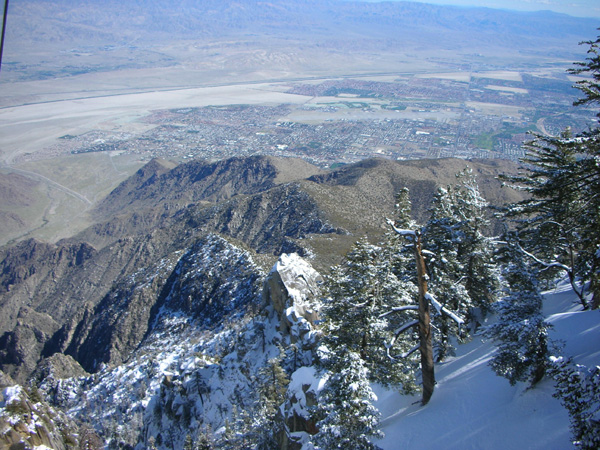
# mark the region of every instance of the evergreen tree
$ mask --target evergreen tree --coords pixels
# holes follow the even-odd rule
[[[404,301],[413,301],[404,295],[406,290],[392,272],[381,247],[370,244],[364,239],[356,243],[342,265],[333,268],[326,280],[326,291],[327,301],[322,308],[323,318],[324,343],[330,351],[336,352],[341,348],[345,348],[360,355],[369,372],[370,379],[386,385],[401,385],[405,391],[411,391],[413,375],[411,371],[398,368],[395,360],[388,355],[394,352],[404,352],[403,341],[393,339],[393,328],[394,318],[386,314]]]
[[[424,230],[424,241],[429,254],[427,265],[431,288],[435,290],[437,300],[443,305],[467,318],[473,306],[465,285],[465,266],[459,255],[459,245],[462,238],[461,221],[456,214],[456,206],[453,196],[452,188],[439,188],[434,197],[430,218]],[[461,334],[457,323],[446,315],[434,310],[432,320],[438,330],[434,337],[435,357],[438,362],[442,361],[445,357],[454,353],[452,338]]]
[[[410,199],[410,192],[408,188],[404,187],[396,194],[395,211],[395,215],[394,219],[396,227],[401,228],[408,229],[412,229],[416,227],[416,222],[412,218],[411,214],[412,210],[412,203]]]
[[[281,357],[269,359],[266,366],[259,370],[258,377],[258,386],[259,400],[254,412],[253,425],[254,442],[257,450],[269,450],[277,447],[278,443],[278,436],[281,432],[283,428],[283,423],[277,419],[277,413],[279,408],[284,402],[289,379],[286,373],[281,366]]]
[[[490,311],[492,304],[496,301],[499,287],[499,272],[494,260],[494,252],[491,238],[485,236],[485,229],[490,225],[486,215],[488,204],[481,194],[474,174],[468,166],[466,169],[457,174],[458,182],[455,190],[455,213],[460,222],[460,230],[461,236],[458,243],[458,258],[464,262],[464,284],[469,296],[471,305],[467,320],[473,325],[477,324],[478,317],[475,308],[484,316]]]
[[[194,445],[197,450],[212,450],[213,448],[212,441],[213,443],[212,434],[209,426],[204,426],[199,432],[196,441]]]
[[[187,434],[184,441],[183,450],[195,450],[195,448],[193,440],[190,434]]]
[[[554,396],[559,399],[570,415],[573,442],[577,447],[586,450],[597,450],[600,446],[600,365],[589,369],[582,365],[576,365],[557,357],[554,362],[551,372],[556,382],[556,391]]]
[[[487,328],[484,334],[497,342],[498,350],[490,364],[493,370],[500,376],[506,377],[513,386],[518,381],[529,381],[533,386],[544,377],[549,360],[549,343],[548,330],[550,325],[545,322],[542,313],[542,298],[538,289],[536,278],[517,241],[511,232],[507,237],[507,243],[500,251],[500,259],[504,264],[505,268],[503,274],[508,285],[505,297],[494,306],[498,316],[497,322]]]
[[[504,177],[516,187],[531,194],[529,198],[510,207],[507,212],[508,216],[518,219],[523,245],[532,259],[545,268],[565,271],[584,309],[589,307],[586,295],[586,283],[590,281],[589,288],[593,295],[591,307],[600,307],[600,163],[600,128],[597,126],[574,137],[568,129],[557,137],[534,134],[534,139],[524,147],[529,151],[523,161],[528,164],[530,170],[515,176]],[[584,42],[590,46],[587,60],[577,64],[578,68],[572,69],[570,73],[590,75],[589,79],[578,82],[575,86],[585,94],[575,105],[597,104],[600,90],[600,70],[599,40]]]
[[[457,174],[458,181],[456,185],[438,189],[433,199],[430,218],[422,231],[423,244],[427,258],[427,269],[429,277],[429,289],[434,292],[439,303],[465,319],[471,329],[475,329],[497,299],[499,284],[499,271],[494,260],[492,240],[483,234],[489,223],[486,215],[487,203],[480,193],[476,178],[469,167]],[[468,337],[468,329],[459,327],[457,322],[447,314],[439,313],[437,309],[433,311],[432,322],[437,330],[435,337],[436,359],[441,361],[455,350],[452,341],[456,338],[463,340]]]
[[[331,354],[326,364],[330,372],[326,385],[320,393],[318,405],[313,415],[317,423],[318,433],[312,438],[316,449],[323,450],[343,449],[364,450],[375,450],[380,449],[369,440],[376,438],[381,438],[382,434],[378,429],[379,413],[372,403],[376,398],[370,387],[366,367],[360,355],[344,346],[338,348],[337,353]]]
[[[392,228],[399,241],[404,241],[404,246],[398,245],[391,245],[392,251],[396,250],[398,254],[397,261],[402,261],[401,267],[413,275],[400,274],[400,279],[415,287],[407,293],[414,295],[413,301],[405,301],[400,305],[391,309],[386,315],[393,315],[404,320],[403,324],[394,331],[393,343],[402,337],[402,343],[408,344],[412,335],[418,344],[404,352],[397,356],[407,358],[418,350],[420,355],[420,366],[423,392],[422,403],[426,404],[432,396],[435,384],[433,341],[433,335],[431,323],[431,310],[430,306],[432,303],[440,318],[447,317],[455,321],[458,326],[463,323],[463,319],[440,302],[427,290],[430,279],[427,270],[423,245],[423,230],[417,228],[410,222],[405,212],[403,219],[393,221],[388,219],[388,223]],[[405,255],[408,249],[412,255],[412,264]],[[408,225],[415,228],[402,228]],[[446,348],[443,344],[439,348]],[[407,197],[407,193],[403,194]]]
[[[576,190],[569,188],[572,179],[577,177],[576,170],[579,151],[578,145],[574,145],[569,132],[565,132],[559,137],[536,136],[533,141],[526,144],[527,156],[522,160],[530,166],[530,172],[507,178],[521,189],[530,193],[531,197],[512,206],[507,210],[507,216],[516,218],[522,245],[531,259],[549,271],[549,276],[556,276],[561,269],[567,274],[573,288],[584,308],[588,307],[583,285],[588,270],[581,265],[587,259],[579,260],[585,253],[580,231],[580,221],[584,200]]]

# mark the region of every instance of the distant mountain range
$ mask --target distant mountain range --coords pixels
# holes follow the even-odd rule
[[[11,5],[11,26],[8,31],[35,41],[85,40],[106,39],[108,43],[129,42],[133,39],[160,41],[166,35],[172,38],[195,39],[210,36],[234,35],[238,33],[256,33],[264,35],[292,36],[309,34],[315,37],[356,36],[389,37],[408,36],[417,29],[420,33],[453,34],[465,36],[472,34],[500,34],[517,38],[546,38],[550,40],[572,36],[582,36],[582,26],[595,27],[598,21],[572,17],[547,11],[531,13],[477,8],[452,7],[411,2],[371,2],[328,0],[321,1],[305,0],[294,1],[282,0],[263,1],[257,0],[204,0],[200,1],[184,0],[132,1],[128,2],[91,0],[84,2],[69,0],[25,0]]]
[[[469,54],[518,58],[564,58],[575,61],[574,53],[581,55],[576,43],[595,37],[597,20],[577,18],[550,12],[525,13],[483,8],[463,8],[407,2],[351,2],[335,0],[314,1],[310,0],[293,1],[279,0],[127,1],[22,0],[11,5],[8,25],[5,64],[8,72],[18,73],[21,79],[42,78],[128,68],[186,66],[219,64],[224,54],[235,50],[239,64],[247,64],[238,54],[260,49],[279,49],[291,54],[292,58],[304,56],[303,64],[310,68],[312,59],[319,59],[329,52],[345,54],[345,58],[356,58],[356,52],[403,54],[413,52],[435,58],[435,52],[455,52],[457,62]],[[255,69],[274,69],[281,61],[256,59]],[[258,58],[247,54],[242,58]]]

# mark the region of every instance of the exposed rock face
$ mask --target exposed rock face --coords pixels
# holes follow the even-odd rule
[[[32,371],[35,367],[46,343],[51,337],[56,330],[56,322],[48,315],[43,313],[39,313],[27,307],[22,307],[19,311],[15,328],[11,331],[4,334],[0,339],[0,358],[3,362],[2,365],[3,369],[12,373],[18,374]]]
[[[302,179],[321,172],[319,169],[301,160],[288,160],[264,156],[254,156],[247,158],[233,158],[215,162],[195,161],[177,166],[161,160],[153,160],[114,190],[97,208],[96,215],[101,216],[118,213],[130,208],[153,207],[162,202],[184,205],[201,201],[212,202],[221,202],[237,195],[245,195],[263,192],[281,183]]]
[[[243,314],[248,304],[259,296],[259,281],[261,273],[251,260],[247,252],[238,249],[219,236],[211,234],[200,239],[185,252],[178,251],[150,266],[140,269],[109,292],[103,300],[78,323],[70,339],[68,335],[70,327],[65,327],[61,332],[70,343],[65,351],[75,357],[85,369],[91,372],[97,371],[101,364],[117,365],[123,363],[151,331],[161,309],[181,312],[207,327],[213,326],[232,313]]]
[[[0,319],[0,333],[9,330],[15,326],[19,312],[22,307],[28,307],[36,309],[43,307],[46,296],[56,289],[61,280],[68,277],[95,254],[95,250],[87,244],[81,243],[70,245],[54,245],[38,241],[33,239],[29,239],[6,249],[0,253],[0,303],[2,307],[2,313]]]
[[[76,237],[53,244],[30,240],[0,250],[0,368],[18,382],[24,382],[41,359],[57,353],[70,354],[89,371],[98,370],[102,363],[119,364],[127,359],[148,333],[158,310],[173,290],[179,297],[171,296],[171,303],[176,307],[206,319],[220,308],[232,306],[225,301],[215,301],[221,278],[185,281],[173,269],[179,263],[179,271],[192,271],[198,259],[191,250],[202,237],[215,233],[241,241],[249,250],[268,255],[286,253],[311,254],[315,267],[325,269],[337,263],[359,234],[376,237],[385,231],[384,218],[393,211],[394,195],[401,187],[408,186],[418,215],[424,212],[436,185],[450,183],[467,162],[460,160],[401,162],[386,160],[367,160],[326,174],[302,160],[252,156],[211,163],[196,161],[177,166],[164,161],[153,161],[124,183],[95,211],[98,222]],[[318,283],[306,282],[297,274],[285,274],[285,267],[296,265],[283,258],[264,292],[272,297],[279,316],[282,332],[310,347],[303,337],[309,335],[317,310],[304,297],[292,298],[298,293],[314,291]],[[495,162],[469,162],[479,179],[484,194],[496,193],[496,203],[502,203],[513,190],[500,191],[495,175],[510,168]]]
[[[320,274],[314,270],[310,264],[296,254],[283,254],[274,266],[265,281],[263,294],[266,304],[271,304],[280,318],[282,332],[292,336],[293,340],[302,339],[305,334],[310,331],[310,327],[303,327],[299,319],[304,319],[311,327],[318,318],[318,303],[317,298],[320,292],[319,287],[323,280]]]
[[[0,395],[0,449],[19,449],[35,448],[42,446],[56,450],[65,450],[75,447],[78,443],[78,429],[67,416],[51,407],[40,399],[35,392],[28,393],[22,386],[15,385],[4,389]]]
[[[298,368],[292,375],[285,403],[280,410],[278,418],[284,425],[284,429],[278,437],[280,450],[300,450],[307,436],[316,432],[314,423],[310,420],[309,407],[316,405],[317,395],[316,375],[313,367],[305,367],[313,363],[313,354],[318,342],[318,334],[313,327],[319,316],[319,305],[320,285],[323,281],[321,275],[304,259],[294,253],[281,255],[279,259],[265,279],[263,291],[263,299],[267,306],[272,306],[279,320],[279,328],[284,337],[287,337],[297,350],[295,358],[294,369]]]
[[[13,379],[2,371],[0,371],[0,389],[4,389],[6,387],[16,384]]]
[[[113,287],[140,267],[147,267],[156,261],[158,255],[167,254],[171,243],[159,235],[154,238],[146,236],[122,239],[98,252],[85,243],[74,243],[45,244],[33,240],[25,241],[0,253],[0,333],[0,369],[8,373],[19,382],[24,382],[41,357],[64,351],[83,317],[91,311]]]
[[[43,382],[54,381],[74,377],[82,377],[90,375],[81,367],[81,365],[69,355],[65,355],[60,353],[56,353],[50,357],[43,359],[37,366],[30,379],[34,384],[38,385]]]
[[[321,380],[314,367],[302,367],[293,373],[289,384],[285,402],[283,406],[280,410],[282,417],[278,417],[285,422],[285,430],[279,435],[279,448],[282,450],[301,450],[309,435],[314,435],[318,431],[315,424],[310,417],[310,409],[317,405],[318,397],[318,392],[321,384]]]
[[[40,183],[17,173],[0,173],[0,230],[2,230],[2,237],[0,241],[3,244],[11,238],[16,237],[22,234],[23,230],[27,229],[32,225],[30,221],[31,220],[15,212],[25,207],[34,205],[38,197],[36,189]]]

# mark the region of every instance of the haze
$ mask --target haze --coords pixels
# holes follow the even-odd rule
[[[566,2],[561,0],[482,0],[478,1],[470,0],[432,0],[428,1],[420,0],[411,0],[417,2],[444,5],[475,7],[481,7],[520,11],[552,11],[578,17],[596,18],[600,18],[600,4],[595,0],[582,0]]]
[[[453,157],[518,159],[528,130],[554,134],[567,126],[584,130],[593,115],[570,107],[577,94],[565,70],[585,58],[586,49],[577,43],[595,38],[599,21],[556,14],[520,14],[504,10],[447,7],[410,2],[372,3],[306,0],[259,3],[254,0],[186,2],[157,1],[121,2],[115,0],[80,2],[72,0],[11,2],[0,88],[0,176],[13,175],[7,183],[27,192],[29,201],[13,202],[9,195],[0,199],[0,243],[33,236],[55,241],[87,225],[87,211],[125,178],[154,157],[180,162],[195,158],[213,160],[257,153],[301,157],[324,168],[375,156],[393,159]]]

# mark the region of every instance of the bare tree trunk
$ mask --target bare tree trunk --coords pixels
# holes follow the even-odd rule
[[[426,296],[427,292],[427,275],[426,268],[421,246],[421,236],[418,232],[415,237],[414,248],[415,259],[417,268],[417,275],[419,294],[419,333],[421,361],[422,381],[423,388],[422,399],[422,405],[427,404],[433,394],[435,382],[433,350],[430,319],[430,304],[429,300]]]
[[[594,274],[592,277],[590,284],[590,289],[593,295],[591,301],[591,309],[600,309],[600,272],[599,274],[596,268]]]

